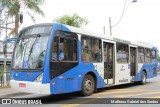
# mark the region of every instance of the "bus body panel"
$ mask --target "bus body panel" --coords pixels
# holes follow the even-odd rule
[[[104,80],[104,64],[100,62],[101,63],[93,63],[94,68],[92,68],[94,69],[89,71],[93,71],[93,70],[97,73],[95,73],[97,77],[103,78]],[[105,84],[107,84],[106,81]],[[102,80],[97,80],[100,81]],[[102,87],[101,85],[100,87]]]
[[[25,81],[34,82],[34,81],[39,75],[43,73],[42,71],[11,71],[11,79],[13,79],[17,81]]]
[[[23,92],[35,93],[40,94],[51,94],[50,91],[50,84],[49,83],[45,84],[32,82],[22,81],[10,80],[10,84],[13,89]]]
[[[116,68],[115,75],[116,73],[115,78],[115,84],[121,84],[126,83],[130,83],[130,69],[129,65],[131,64],[126,63],[128,64],[116,64]]]
[[[153,62],[152,64],[138,64],[138,70],[137,77],[138,75],[137,81],[141,81],[142,77],[142,72],[145,71],[146,71],[147,75],[147,78],[152,78],[157,76],[157,72],[155,70],[156,66]]]
[[[88,72],[92,72],[96,75],[97,81],[97,88],[101,88],[104,87],[104,83],[103,79],[98,73],[95,69],[94,71],[94,65],[91,63],[84,63],[86,64],[81,63],[79,66],[75,67],[72,69],[68,71],[53,79],[52,78],[50,86],[51,88],[51,93],[53,94],[66,93],[76,91],[80,91],[82,87],[82,82],[84,77]]]

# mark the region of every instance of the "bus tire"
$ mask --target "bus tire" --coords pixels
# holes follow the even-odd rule
[[[94,91],[95,86],[95,82],[93,76],[92,76],[89,74],[85,75],[85,77],[83,78],[82,85],[82,93],[84,96],[88,96],[92,94]]]
[[[141,85],[147,84],[146,83],[147,76],[145,72],[143,70],[142,74],[142,78],[140,82]]]

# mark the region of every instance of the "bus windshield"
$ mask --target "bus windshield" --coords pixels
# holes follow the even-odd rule
[[[34,27],[36,28],[32,28],[32,32],[28,33],[28,30],[21,34],[23,36],[20,36],[18,42],[16,43],[15,50],[14,52],[12,66],[13,64],[13,69],[42,69],[44,64],[43,65],[46,52],[49,37],[49,33],[51,32],[46,32],[43,30],[42,29],[42,27],[39,27],[40,30],[38,30],[38,27]],[[29,35],[23,34],[27,32],[27,33]],[[43,28],[46,29],[44,26]],[[31,30],[30,28],[29,30]],[[43,31],[45,32],[41,32]]]

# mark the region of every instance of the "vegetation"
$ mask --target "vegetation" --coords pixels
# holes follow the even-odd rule
[[[6,86],[0,87],[0,89],[2,89],[11,88],[11,87],[8,83]]]
[[[11,31],[9,35],[14,34],[15,37],[18,33],[18,30],[20,25],[19,22],[21,22],[22,24],[23,20],[23,16],[21,12],[20,14],[21,10],[22,10],[26,12],[32,19],[33,21],[35,20],[33,16],[31,15],[31,11],[32,11],[41,15],[44,16],[44,14],[42,10],[41,10],[39,6],[42,2],[43,3],[44,0],[2,0],[1,3],[1,9],[2,7],[1,12],[2,10],[6,13],[7,13],[6,21],[9,19],[7,18],[12,18],[14,21],[14,27],[12,31]]]
[[[2,64],[0,67],[0,75],[3,75],[4,71],[4,68]]]
[[[58,17],[54,19],[54,22],[56,22],[68,25],[80,28],[81,27],[88,24],[88,20],[79,16],[80,15],[74,14],[73,15],[69,16],[71,15],[65,15],[61,17]]]
[[[160,62],[160,55],[158,55],[158,62]]]
[[[6,81],[7,79],[6,84],[5,86],[4,79],[4,65],[1,65],[0,68],[0,89],[6,88],[10,88],[9,79],[10,81],[9,77],[10,79],[10,71],[9,73],[10,69],[9,66],[6,66],[6,74],[5,72],[6,76]]]

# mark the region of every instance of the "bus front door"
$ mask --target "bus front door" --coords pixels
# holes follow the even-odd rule
[[[130,47],[130,69],[131,71],[130,72],[131,80],[136,80],[134,78],[136,75],[136,70],[137,72],[136,67],[137,69],[136,62],[137,64],[136,55],[136,51],[137,51],[135,47]]]
[[[112,43],[103,42],[103,47],[104,55],[103,53],[104,57],[103,56],[104,60],[104,78],[106,84],[107,82],[107,85],[112,84],[114,84],[114,53],[113,48],[114,50],[114,44]]]

